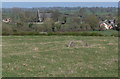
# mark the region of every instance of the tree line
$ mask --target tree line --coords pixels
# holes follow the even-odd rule
[[[12,8],[6,9],[8,8],[3,8],[3,19],[6,18],[11,18],[12,22],[8,23],[3,23],[3,27],[2,29],[3,33],[8,33],[8,34],[23,32],[37,32],[35,33],[42,32],[74,32],[85,31],[89,31],[100,30],[99,23],[101,21],[107,19],[115,19],[117,24],[118,23],[120,22],[117,22],[118,18],[117,13],[117,8],[111,7],[106,8],[100,7],[92,7],[90,8],[86,7],[82,8],[78,7],[67,7],[69,8],[63,7],[51,7],[53,8],[29,8],[31,9],[23,8]],[[33,23],[36,22],[37,18],[37,11],[38,9],[42,12],[48,12],[52,13],[52,18],[50,19],[46,19],[43,24],[37,24]]]

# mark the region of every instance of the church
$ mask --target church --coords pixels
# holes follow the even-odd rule
[[[40,12],[38,9],[37,12],[37,20],[35,21],[39,22],[43,22],[47,19],[52,19],[53,14],[50,12]]]

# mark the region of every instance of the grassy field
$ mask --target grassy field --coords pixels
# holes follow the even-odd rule
[[[96,37],[86,36],[88,37],[82,36],[3,36],[3,62],[2,67],[3,65],[3,77],[21,77],[19,76],[26,77],[117,77],[118,75],[118,38],[116,37]],[[73,43],[70,47],[69,45],[72,41]]]

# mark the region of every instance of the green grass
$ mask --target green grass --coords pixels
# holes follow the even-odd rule
[[[110,36],[113,34],[118,34],[118,31],[114,30],[107,30],[103,31],[87,31],[90,33],[98,33],[103,35]]]
[[[89,36],[90,37],[80,36],[3,36],[3,65],[2,63],[3,71],[3,77],[50,77],[117,77],[118,75],[118,38],[116,37],[95,37]],[[67,44],[71,41],[73,41],[76,43],[75,46],[71,47],[67,47],[66,44]],[[87,46],[83,46],[82,44],[83,43],[87,43],[89,45]],[[80,42],[82,41],[82,43],[81,43]]]

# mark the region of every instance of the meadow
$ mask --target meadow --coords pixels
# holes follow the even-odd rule
[[[59,36],[55,35],[57,36],[3,36],[2,39],[2,52],[3,50],[2,56],[2,60],[3,74],[2,72],[3,77],[51,77],[117,77],[118,75],[118,37],[107,36],[107,37],[101,36],[103,37],[97,36]],[[71,40],[73,44],[69,46]]]

